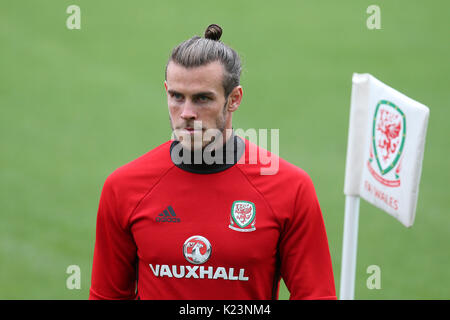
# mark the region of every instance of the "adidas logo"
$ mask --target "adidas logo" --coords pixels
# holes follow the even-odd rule
[[[173,222],[178,223],[180,222],[180,218],[177,217],[175,212],[171,206],[169,205],[163,212],[158,214],[158,215],[155,219],[156,222]]]

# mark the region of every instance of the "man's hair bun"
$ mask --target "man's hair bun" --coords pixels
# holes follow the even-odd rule
[[[216,41],[218,41],[220,38],[222,34],[222,29],[219,25],[215,24],[212,24],[208,26],[205,32],[204,36],[206,39],[210,39]]]

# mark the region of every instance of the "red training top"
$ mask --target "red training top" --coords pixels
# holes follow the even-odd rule
[[[311,179],[304,171],[248,141],[235,136],[235,140],[242,144],[245,154],[239,156],[240,161],[227,166],[211,166],[212,170],[196,171],[195,167],[175,165],[170,153],[176,142],[169,141],[116,170],[107,178],[102,191],[98,212],[90,299],[278,299],[280,276],[284,279],[292,299],[336,299],[331,259],[322,214]],[[265,154],[279,167],[275,175],[261,175],[261,169],[270,167],[263,164],[261,154]],[[251,161],[251,150],[258,151],[257,161]]]

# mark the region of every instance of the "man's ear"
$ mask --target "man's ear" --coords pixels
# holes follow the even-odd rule
[[[236,111],[239,106],[241,103],[243,95],[243,90],[241,86],[239,85],[240,86],[236,86],[229,95],[228,100],[228,111],[232,112]]]

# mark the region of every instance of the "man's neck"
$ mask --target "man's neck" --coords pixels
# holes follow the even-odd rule
[[[188,150],[182,147],[179,141],[174,141],[170,148],[172,162],[177,166],[183,170],[195,173],[216,173],[228,169],[238,162],[245,150],[245,144],[243,140],[234,134],[233,130],[225,130],[225,142],[221,143],[220,139],[216,139],[213,143],[206,146],[205,148],[196,150]]]

